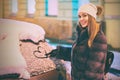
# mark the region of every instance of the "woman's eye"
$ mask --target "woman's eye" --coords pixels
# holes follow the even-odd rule
[[[82,18],[80,17],[82,16],[78,15],[79,18]]]
[[[83,17],[86,17],[88,15],[83,15]]]
[[[82,14],[84,15],[78,15],[78,19],[79,18],[83,17],[82,18],[89,16],[86,14]]]

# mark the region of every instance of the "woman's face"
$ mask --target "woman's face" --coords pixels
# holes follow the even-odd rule
[[[79,22],[83,28],[87,27],[88,25],[88,14],[83,12],[81,12],[78,14],[79,20],[78,18]]]

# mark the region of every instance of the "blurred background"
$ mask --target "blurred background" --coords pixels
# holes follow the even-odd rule
[[[82,5],[90,2],[96,5],[99,5],[103,7],[104,11],[103,15],[97,17],[97,21],[102,23],[102,28],[107,38],[108,44],[108,50],[112,51],[114,54],[114,59],[113,63],[109,72],[112,73],[109,77],[112,78],[109,80],[120,80],[120,58],[119,60],[120,54],[120,38],[119,34],[120,30],[120,0],[0,0],[0,18],[11,19],[23,21],[27,22],[34,23],[40,26],[44,29],[46,33],[45,37],[47,42],[48,42],[55,47],[59,45],[68,47],[72,47],[71,46],[74,41],[76,37],[76,26],[78,21],[78,17],[77,12],[80,6]]]
[[[103,31],[104,31],[107,38],[109,47],[107,48],[110,50],[115,50],[120,51],[120,39],[119,35],[120,27],[120,9],[119,11],[120,4],[120,0],[0,0],[0,18],[6,18],[20,20],[29,22],[37,24],[43,27],[46,32],[46,39],[49,39],[50,41],[60,43],[60,44],[66,42],[64,43],[70,44],[74,41],[76,36],[76,32],[75,30],[78,18],[77,15],[77,11],[81,5],[90,2],[96,5],[100,5],[103,6],[104,10],[104,14],[97,18],[97,19],[100,23],[101,21],[103,26]]]

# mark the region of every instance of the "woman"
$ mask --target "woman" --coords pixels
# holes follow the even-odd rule
[[[79,26],[77,26],[78,36],[77,40],[73,46],[72,53],[71,66],[72,64],[72,71],[71,73],[73,80],[103,80],[104,74],[105,63],[107,50],[107,41],[105,36],[101,29],[101,28],[100,24],[96,22],[96,18],[98,14],[98,16],[102,13],[102,9],[101,7],[97,7],[94,5],[90,3],[82,6],[81,6],[79,10],[78,11],[79,22]]]
[[[101,29],[101,27],[99,23],[97,23],[96,18],[98,16],[102,13],[102,9],[101,7],[97,7],[93,4],[91,2],[80,7],[80,9],[78,11],[78,17],[79,17],[77,29],[77,36],[78,36],[74,44],[73,43],[71,54],[66,54],[62,54],[63,51],[64,53],[65,48],[61,47],[58,47],[59,52],[58,52],[57,56],[60,56],[61,59],[67,60],[71,60],[71,67],[71,72],[72,80],[104,80],[104,73],[106,57],[107,49],[107,41],[105,36]],[[71,58],[69,57],[66,56],[70,56],[71,55]],[[67,51],[70,52],[70,50]]]

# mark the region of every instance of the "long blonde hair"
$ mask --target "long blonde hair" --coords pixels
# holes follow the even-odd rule
[[[88,41],[88,46],[91,47],[93,43],[93,41],[95,38],[100,28],[100,25],[97,21],[96,23],[96,19],[89,15],[87,16],[89,17],[88,24],[89,22],[88,27],[89,38]],[[97,14],[95,15],[100,16],[101,15],[103,11],[102,7],[98,6],[97,7]]]

